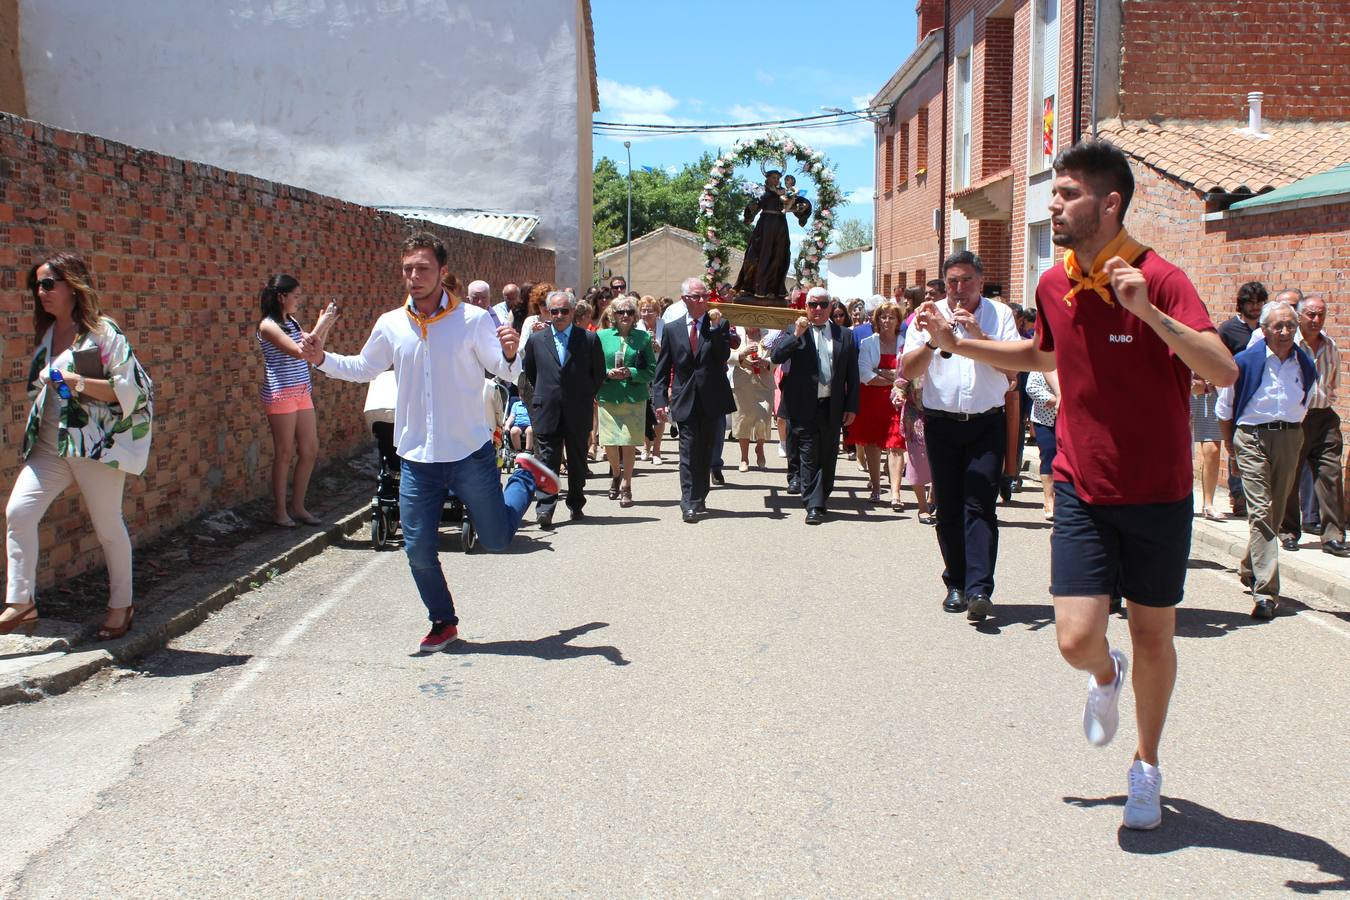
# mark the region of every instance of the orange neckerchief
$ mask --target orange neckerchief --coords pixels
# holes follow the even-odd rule
[[[447,304],[429,316],[423,317],[417,311],[410,296],[405,306],[405,311],[409,317],[420,328],[422,340],[426,341],[429,326],[452,313],[461,301],[451,293],[447,291],[442,293],[447,299]]]
[[[1109,305],[1115,305],[1109,291],[1110,277],[1103,269],[1104,263],[1118,255],[1132,266],[1148,248],[1136,241],[1122,228],[1116,237],[1101,250],[1092,264],[1092,271],[1088,276],[1084,274],[1073,251],[1069,250],[1064,257],[1064,267],[1072,287],[1063,299],[1071,307],[1074,295],[1084,290],[1094,291]]]

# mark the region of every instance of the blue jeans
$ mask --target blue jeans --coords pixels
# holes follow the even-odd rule
[[[421,463],[402,460],[399,504],[405,549],[413,578],[432,622],[458,623],[450,591],[438,559],[439,527],[443,505],[451,493],[463,503],[483,547],[490,551],[502,550],[509,545],[534,495],[535,481],[530,473],[518,468],[508,479],[505,488],[501,487],[492,443],[485,443],[481,448],[462,460],[443,463]]]

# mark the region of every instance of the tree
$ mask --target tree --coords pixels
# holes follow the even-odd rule
[[[841,251],[870,246],[873,241],[873,235],[872,226],[864,223],[860,220],[851,218],[840,221],[833,235],[833,240],[836,250]]]
[[[710,151],[672,175],[662,169],[634,169],[633,176],[632,234],[635,239],[664,225],[670,225],[691,231],[695,231],[699,199],[715,157]],[[616,163],[606,157],[596,163],[593,176],[593,248],[598,253],[623,243],[625,234],[627,203],[627,179]],[[715,211],[719,235],[726,244],[744,249],[751,230],[740,218],[750,199],[747,183],[739,179],[729,183],[722,191]]]

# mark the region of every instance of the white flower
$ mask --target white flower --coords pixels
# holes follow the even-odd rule
[[[832,213],[830,209],[826,208],[827,209],[821,209],[818,214],[820,217],[828,219],[828,218],[832,217]]]
[[[785,143],[783,148],[786,153],[795,154],[796,152],[796,147],[794,143],[790,141]]]
[[[831,181],[834,179],[834,173],[832,169],[826,168],[819,174],[825,179]]]
[[[713,167],[712,172],[714,176],[722,176],[725,171],[723,164],[720,161]]]

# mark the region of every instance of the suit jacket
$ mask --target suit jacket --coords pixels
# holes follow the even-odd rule
[[[818,395],[819,364],[812,330],[808,328],[807,333],[799,338],[790,329],[772,346],[771,359],[777,365],[791,362],[782,377],[780,413],[789,419],[803,423],[812,423],[818,418]],[[832,423],[841,422],[845,412],[857,413],[859,404],[858,348],[851,330],[830,322],[828,326],[833,340],[832,372],[829,416]]]
[[[592,405],[605,377],[603,354],[595,334],[574,326],[569,335],[566,363],[560,366],[558,352],[551,328],[533,335],[524,348],[523,371],[533,388],[530,404],[531,421],[536,434],[553,434],[564,431],[573,435],[590,432],[592,420]]]
[[[711,417],[735,412],[736,406],[727,377],[727,366],[731,350],[731,331],[729,322],[725,319],[714,328],[704,316],[700,324],[697,354],[691,352],[689,336],[690,324],[688,316],[667,322],[657,358],[655,374],[651,390],[653,408],[669,407],[672,420],[679,422],[686,421],[697,415]]]

